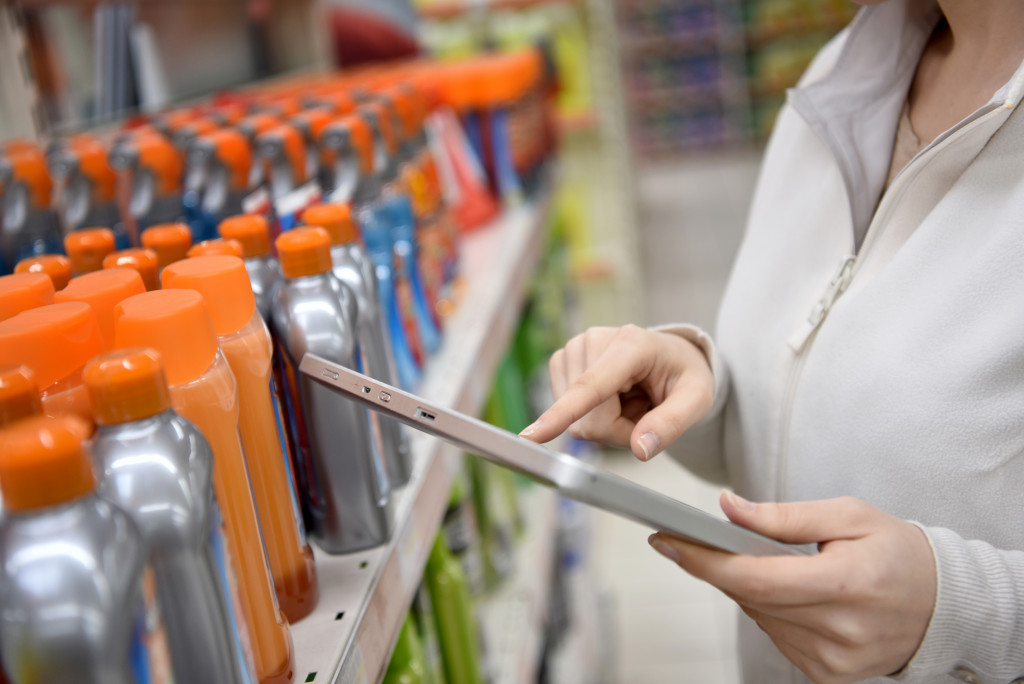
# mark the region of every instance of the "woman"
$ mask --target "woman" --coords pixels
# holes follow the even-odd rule
[[[656,534],[650,540],[656,550],[732,597],[752,620],[741,620],[739,642],[745,681],[772,683],[804,681],[849,682],[892,676],[903,682],[1024,682],[1024,423],[1024,110],[1024,1],[1007,0],[887,0],[862,9],[850,27],[821,52],[781,112],[766,155],[747,231],[723,300],[715,340],[693,327],[588,329],[550,360],[556,403],[522,434],[543,443],[563,431],[628,447],[643,461],[666,449],[697,473],[729,482],[738,494],[722,493],[721,508],[736,523],[789,543],[817,543],[821,554],[806,558],[735,557]]]

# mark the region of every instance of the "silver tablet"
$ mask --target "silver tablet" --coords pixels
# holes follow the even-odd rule
[[[305,354],[300,365],[300,371],[375,410],[391,416],[417,429],[436,436],[503,467],[511,469],[556,490],[564,496],[608,511],[680,538],[733,553],[749,555],[803,555],[816,553],[813,547],[787,545],[710,515],[698,509],[617,476],[603,472],[580,460],[555,452],[535,443],[471,417],[436,405],[422,398],[311,354]]]

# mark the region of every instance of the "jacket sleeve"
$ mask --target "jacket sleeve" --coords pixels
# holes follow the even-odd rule
[[[709,415],[685,432],[678,440],[666,448],[667,453],[697,476],[716,484],[728,485],[728,475],[725,463],[723,434],[725,406],[730,394],[728,370],[723,358],[719,354],[716,346],[710,336],[700,328],[687,324],[674,324],[653,328],[658,331],[678,335],[690,341],[703,351],[712,371],[715,382],[713,405]]]
[[[1001,550],[981,541],[966,540],[948,529],[921,526],[932,544],[937,570],[937,592],[935,609],[925,636],[917,652],[905,668],[894,679],[898,681],[929,682],[940,681],[951,674],[962,681],[975,681],[982,684],[1015,682],[1024,677],[1024,551]]]

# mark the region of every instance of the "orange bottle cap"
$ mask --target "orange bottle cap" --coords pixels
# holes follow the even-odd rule
[[[94,136],[86,134],[80,134],[68,139],[68,152],[77,159],[80,173],[92,182],[94,197],[101,202],[110,202],[114,200],[116,185],[116,175],[110,166],[106,147]]]
[[[186,258],[188,251],[192,244],[192,233],[188,226],[181,222],[155,225],[143,231],[141,238],[142,246],[156,252],[158,268],[163,268],[176,261]]]
[[[40,387],[44,391],[52,385],[82,368],[89,359],[105,350],[103,340],[96,317],[89,305],[82,302],[65,302],[27,310],[10,319],[0,323],[0,364],[24,364],[34,372]]]
[[[32,206],[42,208],[50,206],[53,183],[48,171],[45,155],[38,145],[31,143],[18,143],[14,145],[9,144],[5,147],[4,152],[12,171],[13,178],[24,184],[28,189]]]
[[[131,297],[118,304],[115,309],[115,344],[116,348],[137,347],[149,347],[158,351],[163,358],[169,386],[184,385],[198,378],[214,362],[218,349],[216,334],[202,296],[194,290],[170,289],[149,292]]]
[[[332,266],[330,251],[330,237],[325,229],[317,227],[306,227],[290,230],[280,235],[275,242],[283,275],[287,278],[293,278],[324,273],[330,270]]]
[[[241,190],[247,188],[249,183],[249,176],[253,162],[252,146],[248,137],[239,129],[222,129],[204,136],[199,139],[205,145],[211,147],[217,159],[228,171],[229,187],[234,190]]]
[[[249,277],[243,262],[237,256],[202,256],[175,263],[163,271],[161,277],[163,288],[195,290],[202,295],[217,335],[223,336],[235,333],[249,323],[256,309],[256,304]]]
[[[97,425],[113,425],[145,419],[168,410],[171,405],[167,382],[162,361],[158,352],[148,348],[129,348],[112,351],[94,358],[83,369],[82,380],[88,391]]]
[[[243,258],[250,258],[270,255],[269,230],[266,218],[262,215],[252,214],[243,214],[226,218],[220,224],[218,230],[221,237],[238,241],[241,245]]]
[[[203,241],[192,246],[186,255],[190,258],[194,258],[204,256],[230,256],[239,258],[243,258],[243,249],[241,243],[236,240],[228,238],[220,238]]]
[[[137,153],[139,166],[153,173],[156,182],[155,189],[156,196],[160,197],[177,192],[180,188],[184,171],[184,162],[182,153],[163,135],[155,132],[134,134],[131,144]]]
[[[103,269],[120,268],[129,268],[135,270],[140,274],[147,290],[155,290],[159,288],[157,256],[153,250],[145,248],[130,248],[112,253],[103,259]]]
[[[25,273],[4,276],[0,276],[0,321],[10,318],[26,310],[54,303],[54,288],[52,280],[43,273]]]
[[[394,154],[398,148],[398,132],[395,125],[397,117],[392,100],[379,100],[363,105],[361,109],[372,112],[376,115],[376,120],[378,125],[378,129],[383,139],[386,148],[389,154]]]
[[[88,304],[96,315],[104,343],[104,349],[112,349],[114,345],[114,309],[117,304],[127,298],[146,291],[146,287],[139,272],[129,268],[112,268],[86,274],[72,279],[66,288],[57,293],[54,297],[55,302],[79,301]]]
[[[36,384],[34,374],[26,365],[10,365],[0,366],[0,428],[16,421],[42,413],[39,389]]]
[[[53,255],[49,254],[26,258],[17,263],[14,269],[15,273],[41,273],[46,275],[51,279],[55,292],[63,289],[68,283],[71,277],[71,264],[67,257],[60,255]]]
[[[280,124],[258,135],[256,139],[256,150],[261,149],[263,141],[279,141],[280,147],[291,167],[293,177],[297,183],[305,182],[306,176],[305,166],[306,168],[305,148],[302,134],[297,127],[289,124]]]
[[[308,225],[321,227],[328,232],[332,245],[343,244],[356,241],[359,235],[352,218],[349,205],[345,203],[325,203],[308,207],[302,214],[303,221]]]
[[[4,508],[15,514],[59,505],[90,493],[95,490],[95,479],[91,460],[83,446],[84,435],[82,421],[72,417],[55,418],[46,416],[36,416],[19,422],[3,429],[0,439],[5,446],[0,456],[0,489],[3,495]]]
[[[71,264],[72,274],[81,274],[101,270],[103,259],[115,250],[115,237],[112,231],[106,228],[90,228],[74,231],[65,237],[64,246]]]

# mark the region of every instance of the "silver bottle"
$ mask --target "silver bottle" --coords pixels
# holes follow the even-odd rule
[[[251,257],[243,259],[256,301],[257,308],[265,322],[270,323],[273,289],[281,279],[280,267],[276,259],[269,256]]]
[[[132,653],[141,606],[141,581],[145,553],[138,529],[124,512],[92,493],[57,506],[20,513],[6,511],[0,526],[0,643],[4,665],[14,681],[45,682],[49,684],[134,684]]]
[[[213,457],[209,445],[193,425],[170,410],[145,419],[117,425],[99,426],[90,445],[99,478],[98,489],[101,496],[129,514],[138,526],[155,579],[157,599],[167,635],[175,681],[214,684],[244,682],[242,671],[249,669],[243,658],[239,663],[241,650],[232,613],[211,542],[211,529],[219,529],[219,516],[212,483]]]
[[[357,368],[358,341],[355,326],[357,304],[354,295],[330,271],[321,274],[284,279],[274,291],[272,325],[280,363],[291,368],[281,374],[285,381],[298,383],[285,391],[303,506],[309,532],[327,553],[347,553],[377,546],[388,541],[395,524],[390,485],[383,460],[373,445],[365,409],[339,395],[330,388],[296,372],[304,353],[310,352],[351,368]]]

